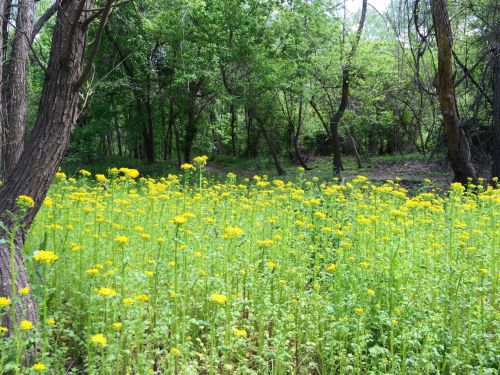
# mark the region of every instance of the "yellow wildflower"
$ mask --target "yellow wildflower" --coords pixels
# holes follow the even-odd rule
[[[35,204],[34,200],[30,197],[25,195],[21,195],[17,197],[16,202],[16,206],[21,209],[26,209],[33,208]]]
[[[97,291],[98,294],[104,297],[109,297],[116,296],[117,294],[117,293],[114,289],[105,287],[101,287],[103,288],[99,288]]]
[[[10,299],[6,297],[0,297],[0,308],[2,308],[6,307],[10,305]]]
[[[38,250],[40,251],[37,251],[33,257],[33,258],[36,262],[48,264],[52,263],[58,260],[59,258],[54,252],[42,250]]]
[[[32,366],[32,370],[38,372],[42,372],[46,370],[46,366],[42,363],[37,363]]]
[[[103,347],[104,347],[107,345],[107,341],[106,337],[102,334],[99,333],[91,337],[91,342],[96,345]]]
[[[227,301],[227,297],[224,295],[216,293],[213,293],[210,298],[213,301],[220,304],[225,304]]]
[[[29,330],[33,328],[33,323],[31,321],[27,320],[22,320],[19,324],[20,328],[25,331]]]

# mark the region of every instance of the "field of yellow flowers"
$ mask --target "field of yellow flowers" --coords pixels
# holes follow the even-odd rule
[[[19,365],[19,373],[160,374],[498,374],[500,359],[498,330],[498,251],[500,247],[500,190],[453,184],[447,194],[436,194],[428,181],[418,194],[410,194],[395,181],[376,186],[361,176],[344,185],[300,177],[293,183],[256,176],[250,180],[229,174],[223,182],[207,181],[202,174],[207,159],[198,157],[193,165],[183,165],[183,173],[158,179],[142,178],[135,169],[111,169],[107,175],[92,175],[83,169],[76,180],[59,173],[26,243],[26,256],[32,283],[24,289],[37,297],[40,315],[39,323],[23,322],[15,337],[0,341],[0,367],[3,374]],[[35,364],[25,365],[15,359],[34,341],[39,348]]]

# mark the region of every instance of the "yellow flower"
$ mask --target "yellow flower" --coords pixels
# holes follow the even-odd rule
[[[80,174],[85,177],[91,176],[91,172],[88,171],[84,169],[83,169],[79,171]]]
[[[371,289],[368,289],[367,292],[368,295],[371,296],[375,296],[376,294],[375,290]]]
[[[95,177],[98,182],[104,183],[108,181],[108,179],[104,176],[106,175],[100,174],[96,174]]]
[[[146,302],[150,300],[149,296],[142,294],[140,295],[138,295],[134,298],[137,300],[142,302]]]
[[[245,329],[241,329],[235,328],[233,330],[233,334],[236,336],[247,337],[247,331]]]
[[[107,345],[107,341],[106,337],[102,334],[99,333],[91,337],[91,342],[96,345],[103,347],[104,347]]]
[[[17,197],[16,201],[16,205],[18,208],[23,209],[33,208],[35,204],[34,200],[30,197],[25,195],[21,195]]]
[[[244,232],[241,228],[234,226],[227,226],[223,228],[224,233],[223,238],[226,239],[230,239],[242,236],[244,233]]]
[[[119,236],[115,238],[115,242],[116,242],[121,245],[122,245],[126,244],[129,240],[129,238],[125,236],[121,235],[123,236]]]
[[[103,288],[99,288],[97,291],[98,294],[103,296],[104,297],[109,297],[116,296],[117,294],[117,293],[114,289],[105,287],[101,287]]]
[[[84,272],[90,275],[95,275],[99,273],[99,270],[95,268],[90,268],[92,269],[88,269]]]
[[[0,336],[8,332],[8,328],[6,327],[0,326]]]
[[[205,166],[207,164],[208,156],[204,155],[196,157],[193,159],[194,163],[200,166]]]
[[[59,258],[54,252],[42,250],[38,250],[40,251],[37,251],[33,257],[33,258],[36,262],[48,264],[52,263],[58,260]]]
[[[57,178],[55,179],[62,180],[66,180],[66,176],[67,177],[65,173],[60,171],[58,172],[57,172],[55,176]]]
[[[196,170],[196,169],[192,164],[186,163],[182,163],[180,167],[181,169],[186,171],[191,170]]]
[[[272,270],[276,268],[277,266],[278,265],[274,262],[270,260],[267,263],[268,267]]]
[[[176,356],[180,356],[181,355],[181,351],[177,348],[176,347],[172,347],[170,350],[171,353]]]
[[[139,175],[139,171],[135,169],[124,168],[120,168],[118,172],[122,172],[126,177],[133,179],[137,178]]]
[[[210,298],[211,298],[211,300],[215,302],[220,304],[224,304],[227,302],[227,298],[226,296],[221,294],[213,293]]]
[[[46,370],[46,366],[42,363],[37,363],[32,366],[32,370],[36,371],[37,372],[42,372]]]
[[[19,323],[20,328],[25,331],[29,330],[33,328],[33,323],[30,321],[28,320],[24,320]]]
[[[132,298],[128,297],[129,298],[125,298],[122,300],[123,304],[128,305],[130,305],[134,303],[136,301]]]
[[[118,330],[122,328],[123,326],[123,324],[119,322],[116,322],[112,324],[113,328],[117,329]]]
[[[326,268],[327,271],[335,271],[337,267],[336,264],[332,263],[333,264],[329,264]]]
[[[355,308],[355,310],[358,314],[362,314],[364,310],[363,308],[357,307],[359,308]]]
[[[46,197],[44,201],[44,205],[48,207],[51,207],[53,204],[53,200],[51,198],[47,197]]]
[[[187,220],[185,216],[179,215],[174,217],[173,221],[176,225],[180,225],[185,224]]]
[[[10,305],[10,299],[6,297],[0,297],[0,308],[2,308],[6,307]]]
[[[30,287],[28,286],[26,287],[20,288],[19,290],[19,294],[22,295],[26,295],[30,293]]]
[[[48,320],[46,321],[48,325],[53,325],[55,324],[55,320],[51,318],[48,318],[50,319],[46,319]]]

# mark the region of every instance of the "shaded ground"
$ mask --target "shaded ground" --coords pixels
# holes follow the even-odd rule
[[[453,180],[453,174],[445,158],[441,157],[431,161],[419,154],[404,154],[364,159],[362,168],[358,169],[355,159],[349,156],[344,156],[343,161],[345,169],[341,174],[339,178],[348,180],[360,175],[365,176],[375,182],[383,182],[389,179],[400,178],[404,185],[413,186],[423,183],[426,178],[430,179],[434,185],[445,186]],[[298,166],[281,158],[286,174],[282,176],[278,176],[271,159],[267,157],[248,159],[214,155],[209,158],[206,174],[209,178],[220,179],[230,172],[234,173],[241,178],[251,178],[255,175],[268,175],[270,179],[279,178],[286,181],[297,179],[302,173],[305,178],[317,177],[322,181],[332,181],[333,175],[331,157],[316,157],[308,161],[308,166],[312,168],[304,172],[299,171]],[[169,173],[180,173],[175,163],[159,162],[147,164],[142,161],[122,158],[104,159],[91,164],[78,165],[73,163],[63,165],[63,169],[71,175],[83,168],[95,173],[105,173],[109,167],[119,167],[124,166],[138,169],[144,176],[164,176]],[[489,165],[476,166],[479,171],[479,176],[489,178]]]
[[[341,174],[339,178],[351,179],[359,175],[365,176],[371,180],[378,182],[399,178],[404,182],[410,184],[418,184],[423,182],[427,177],[436,184],[443,185],[449,184],[453,177],[452,171],[447,168],[446,163],[440,162],[430,162],[417,155],[403,155],[389,158],[375,158],[365,161],[362,168],[358,169],[354,159],[350,157],[345,157],[343,161],[345,169]],[[251,177],[256,174],[267,174],[273,178],[277,177],[276,173],[271,163],[264,164],[257,162],[252,163],[244,162],[244,165],[233,163],[223,163],[216,161],[208,165],[208,171],[218,175],[223,175],[229,172],[233,172],[242,177]],[[333,177],[331,162],[331,158],[325,157],[321,157],[310,161],[308,164],[312,169],[304,172],[304,177],[311,178],[315,176],[321,180],[328,181]],[[299,176],[299,172],[297,166],[290,164],[284,166],[287,174],[278,178],[286,180],[293,179]]]

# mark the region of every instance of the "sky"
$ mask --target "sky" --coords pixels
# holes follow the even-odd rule
[[[372,5],[374,7],[380,12],[381,12],[385,11],[389,4],[390,0],[368,0],[368,4]],[[354,13],[360,10],[362,2],[361,0],[346,0],[346,4],[347,8],[350,13]]]

